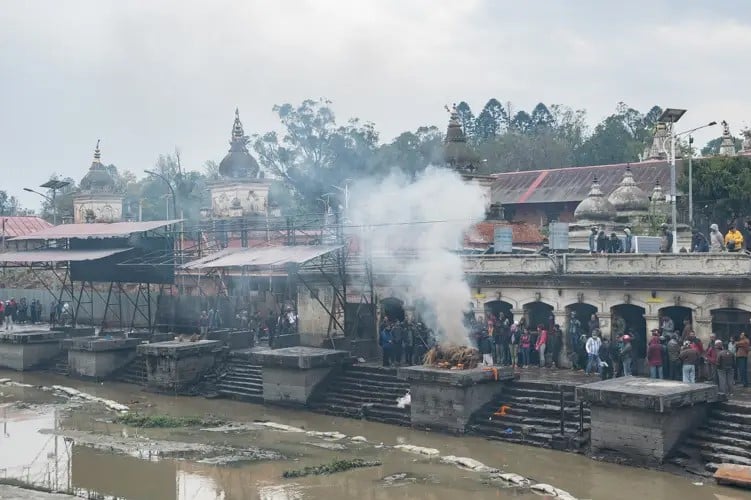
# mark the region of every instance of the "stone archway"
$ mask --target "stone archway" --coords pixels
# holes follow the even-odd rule
[[[598,313],[598,308],[595,306],[584,302],[569,304],[566,308],[567,323],[566,326],[567,331],[569,331],[572,312],[576,314],[576,318],[580,321],[582,329],[582,333],[586,334],[590,333],[589,323],[592,315]]]
[[[510,303],[503,301],[497,300],[485,302],[484,307],[485,313],[486,315],[491,314],[498,318],[503,314],[505,318],[509,320],[510,323],[514,321],[514,316],[512,311],[513,307]]]
[[[710,311],[712,319],[712,332],[716,334],[718,339],[720,339],[727,344],[731,337],[737,337],[742,332],[750,333],[749,328],[751,320],[751,312],[742,309],[732,308],[719,308]]]
[[[553,306],[543,302],[535,301],[523,305],[524,317],[527,327],[531,330],[536,329],[537,325],[541,324],[547,328],[550,321],[550,318],[553,312]]]
[[[644,358],[646,354],[647,340],[646,309],[637,305],[629,304],[622,304],[611,307],[611,333],[613,341],[619,333],[628,333],[632,338],[632,345],[636,358]],[[640,366],[638,363],[634,366]]]
[[[693,311],[691,308],[683,306],[669,306],[659,309],[658,313],[660,318],[660,329],[662,326],[662,318],[666,316],[673,320],[674,329],[682,333],[684,325],[684,320],[688,319],[689,321],[693,323]]]

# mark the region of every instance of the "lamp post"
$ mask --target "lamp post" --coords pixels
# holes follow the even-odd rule
[[[676,180],[676,166],[675,162],[676,158],[675,152],[676,144],[676,136],[674,128],[674,124],[685,114],[686,110],[671,108],[666,108],[657,121],[669,124],[671,148],[670,153],[671,194],[671,211],[673,239],[672,250],[673,253],[678,253],[677,230]]]
[[[693,138],[692,133],[699,130],[716,125],[717,121],[713,121],[707,124],[679,133],[675,135],[679,136],[688,134],[689,144],[688,172],[689,190],[688,196],[689,202],[689,225],[693,226],[693,179],[692,164],[693,150],[692,146],[693,142]]]
[[[53,225],[57,225],[57,215],[56,196],[56,192],[64,187],[65,187],[71,184],[67,181],[51,180],[43,184],[38,187],[46,188],[52,190],[52,198],[46,195],[30,188],[23,188],[24,191],[30,192],[38,195],[44,198],[50,202],[52,206],[53,214]]]
[[[169,180],[163,175],[153,171],[149,170],[144,170],[145,173],[152,176],[157,177],[166,183],[170,191],[172,200],[173,217],[177,217],[177,212],[176,199],[175,192]]]

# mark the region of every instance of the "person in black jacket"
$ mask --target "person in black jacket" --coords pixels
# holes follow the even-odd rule
[[[608,244],[607,253],[623,253],[623,246],[622,242],[615,232],[610,234],[610,239],[608,240]]]
[[[597,241],[597,253],[606,253],[608,248],[608,239],[603,230],[598,232]]]

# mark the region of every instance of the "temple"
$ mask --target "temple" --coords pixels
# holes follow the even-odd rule
[[[74,196],[74,223],[81,223],[106,222],[104,223],[119,222],[123,217],[123,195],[118,192],[116,181],[111,170],[115,168],[102,165],[101,158],[100,141],[98,140],[95,148],[93,160],[87,173],[80,182],[78,191]]]

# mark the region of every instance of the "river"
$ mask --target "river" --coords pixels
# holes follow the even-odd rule
[[[374,423],[225,400],[166,396],[147,393],[135,386],[113,383],[97,384],[46,374],[0,372],[0,377],[35,386],[67,385],[102,398],[118,401],[142,413],[178,416],[212,416],[236,423],[239,427],[222,431],[183,427],[170,429],[138,429],[112,422],[116,414],[100,404],[71,400],[39,388],[0,385],[0,477],[88,497],[140,500],[319,499],[337,500],[364,499],[408,499],[456,500],[512,498],[542,498],[527,488],[513,488],[482,473],[439,460],[443,456],[469,457],[486,465],[555,486],[579,499],[680,499],[689,500],[751,498],[748,492],[663,472],[614,465],[571,454],[468,437],[458,437]],[[381,465],[327,475],[285,479],[282,472],[352,458],[381,461]],[[222,466],[205,458],[200,446],[258,449],[278,455],[272,458],[254,457]],[[438,450],[438,456],[430,457],[393,448],[401,443]],[[167,442],[184,446],[168,457],[156,458],[149,448],[171,449]],[[303,431],[339,432],[347,437],[307,433]],[[269,428],[259,420],[283,425]]]

